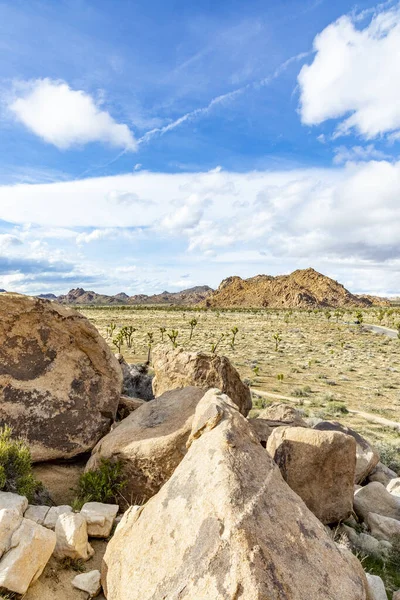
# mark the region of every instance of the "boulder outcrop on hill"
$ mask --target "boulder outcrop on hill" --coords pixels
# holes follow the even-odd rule
[[[260,275],[247,279],[242,279],[236,276],[225,279],[216,290],[207,297],[203,304],[208,307],[240,307],[299,308],[332,307],[368,307],[373,305],[372,301],[364,297],[359,297],[352,294],[337,282],[311,268],[302,270],[297,270],[290,274],[277,276]]]
[[[226,357],[198,352],[187,352],[182,349],[166,349],[160,344],[153,352],[153,366],[155,373],[153,381],[153,389],[156,397],[171,389],[188,386],[196,386],[205,390],[215,387],[227,394],[238,407],[241,413],[246,416],[252,407],[252,400],[250,388],[241,380],[238,372]]]
[[[120,366],[102,337],[86,318],[74,311],[47,301],[14,294],[0,294],[0,301],[0,423],[11,426],[15,435],[27,437],[34,462],[60,458],[69,458],[92,449],[99,439],[107,433],[116,414],[121,391],[122,377]]]
[[[97,444],[87,465],[86,470],[95,470],[102,459],[120,460],[127,483],[124,494],[128,502],[146,500],[155,494],[169,478],[186,453],[186,443],[189,436],[196,407],[204,394],[204,390],[194,387],[185,388],[169,391],[157,398],[143,404],[126,418]]]
[[[356,558],[333,542],[324,527],[283,480],[279,470],[253,433],[250,426],[227,396],[208,392],[198,405],[190,438],[188,452],[167,483],[144,507],[127,513],[109,544],[104,559],[102,573],[103,588],[109,600],[149,600],[178,598],[182,600],[322,600],[367,600],[366,580],[360,564]]]
[[[354,438],[337,431],[319,431],[298,427],[281,427],[274,429],[267,443],[267,450],[278,465],[285,480],[288,484],[304,501],[310,510],[325,524],[331,524],[339,522],[350,516],[353,506],[354,481],[356,460],[356,443]]]

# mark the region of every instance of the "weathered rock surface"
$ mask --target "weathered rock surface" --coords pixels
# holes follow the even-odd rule
[[[282,427],[274,429],[267,443],[267,450],[278,465],[285,480],[289,485],[304,501],[310,510],[325,524],[331,524],[344,520],[351,514],[353,506],[353,491],[356,457],[356,443],[354,438],[337,431],[320,431],[298,427]]]
[[[375,513],[379,515],[388,517],[400,520],[400,498],[390,494],[382,484],[378,482],[372,482],[356,491],[354,495],[354,508],[357,515],[367,522],[368,513]]]
[[[147,499],[154,495],[171,475],[186,453],[186,443],[189,436],[196,407],[204,394],[204,390],[194,387],[189,387],[170,391],[140,407],[124,420],[97,444],[87,465],[86,470],[95,470],[102,458],[121,461],[127,485],[124,491],[124,495],[128,503]]]
[[[266,420],[270,427],[274,428],[286,425],[297,427],[308,427],[298,410],[291,406],[281,403],[273,403],[260,412],[257,418],[260,419]]]
[[[154,398],[154,395],[152,387],[152,377],[148,373],[148,366],[143,364],[128,364],[121,354],[117,354],[116,357],[121,366],[123,377],[123,382],[122,391],[124,396],[141,399],[148,401]]]
[[[6,552],[10,549],[12,535],[14,532],[20,525],[22,521],[22,517],[20,513],[17,509],[4,509],[0,509],[0,558]]]
[[[18,511],[22,517],[28,507],[28,501],[25,496],[21,496],[17,494],[9,492],[4,492],[0,491],[0,509],[14,509]]]
[[[370,596],[370,600],[388,600],[384,584],[381,578],[378,576],[367,573],[366,575],[367,579]]]
[[[51,556],[56,544],[56,537],[55,533],[27,519],[22,519],[17,529],[13,532],[10,542],[10,548],[2,557],[0,561],[0,588],[3,587],[12,592],[20,594],[25,594],[30,584],[38,578],[41,574]]]
[[[242,382],[237,371],[226,357],[198,352],[186,352],[181,349],[166,349],[161,344],[153,351],[153,367],[156,375],[153,381],[153,388],[155,395],[159,396],[165,392],[173,389],[188,386],[196,386],[204,389],[217,388],[229,396],[239,408],[240,412],[246,416],[252,407],[252,401],[250,388]]]
[[[341,530],[345,533],[350,545],[354,552],[359,552],[363,554],[373,556],[378,559],[383,559],[387,558],[388,552],[391,547],[390,543],[384,540],[379,540],[367,533],[358,533],[352,528],[345,525],[341,525]]]
[[[107,547],[102,570],[103,589],[109,600],[145,600],[166,599],[195,600],[318,600],[366,600],[366,581],[359,561],[347,551],[337,547],[321,524],[283,480],[279,471],[233,403],[224,394],[211,400],[208,394],[206,404],[202,401],[197,408],[188,452],[169,480],[144,507],[127,513]]]
[[[400,590],[399,590],[395,592],[394,593],[392,597],[392,600],[400,600]]]
[[[371,473],[369,474],[368,478],[369,482],[376,481],[381,483],[386,486],[387,486],[392,479],[397,478],[397,473],[392,470],[381,462],[378,463]]]
[[[119,510],[119,505],[106,504],[97,502],[88,502],[83,505],[80,513],[85,519],[87,523],[87,532],[90,537],[106,538],[110,535],[115,518]]]
[[[400,496],[400,477],[395,478],[397,479],[393,479],[387,484],[386,489],[392,494],[398,496]]]
[[[117,361],[96,329],[86,318],[74,311],[47,301],[15,294],[0,294],[0,303],[0,408],[1,415],[0,424],[9,424],[13,429],[14,433],[28,439],[34,461],[73,457],[77,454],[91,450],[99,439],[107,433],[116,414],[121,391],[122,375]]]
[[[40,525],[44,525],[45,520],[50,508],[49,506],[29,505],[27,510],[24,512],[24,517],[35,522]]]
[[[391,541],[394,537],[399,536],[400,540],[400,521],[392,518],[383,516],[375,513],[369,513],[367,517],[367,522],[372,534],[376,539],[380,540],[384,540]]]
[[[119,402],[117,414],[119,420],[122,420],[128,416],[143,404],[146,401],[138,398],[133,398],[126,396],[121,396]]]
[[[263,447],[266,448],[267,441],[272,432],[272,428],[269,425],[267,420],[259,418],[249,418],[248,421],[254,433],[255,433]]]
[[[88,593],[91,598],[98,596],[101,590],[101,578],[100,571],[96,570],[91,571],[77,575],[72,581],[72,585],[76,588],[85,592]]]
[[[380,458],[378,453],[369,442],[354,430],[337,422],[324,421],[313,428],[320,431],[338,431],[351,436],[356,440],[356,462],[355,483],[358,484],[364,481],[378,463]]]
[[[86,519],[83,515],[76,513],[66,513],[59,516],[55,528],[56,540],[56,546],[53,554],[60,559],[67,558],[87,560],[92,556],[94,552],[88,541],[88,536]]]
[[[58,506],[51,507],[47,513],[43,523],[46,528],[51,529],[55,529],[56,524],[59,517],[64,514],[68,514],[72,513],[72,507],[68,505],[62,505]]]

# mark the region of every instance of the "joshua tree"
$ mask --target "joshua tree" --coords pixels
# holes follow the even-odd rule
[[[356,324],[357,324],[361,325],[363,322],[363,313],[361,311],[357,311],[356,314]]]
[[[339,318],[341,318],[343,314],[342,310],[338,309],[336,309],[334,313],[334,315],[336,318],[336,322],[338,322]]]
[[[256,376],[258,376],[259,375],[260,367],[257,365],[256,364],[253,368],[253,371]]]
[[[111,322],[107,327],[107,337],[111,337],[112,338],[114,332],[117,326],[116,325],[114,322]]]
[[[277,373],[277,379],[279,382],[283,382],[284,378],[284,374],[283,373],[279,373],[278,375]]]
[[[211,350],[212,354],[216,354],[215,353],[218,347],[222,341],[225,336],[225,335],[223,332],[220,337],[217,341],[217,342],[211,344]]]
[[[169,333],[167,333],[168,336],[174,348],[176,348],[178,344],[177,343],[177,338],[179,334],[179,331],[177,330],[173,330]]]
[[[154,334],[151,332],[147,332],[148,340],[148,352],[147,363],[150,363],[151,353],[152,346],[154,342]]]
[[[328,321],[331,319],[331,315],[332,316],[330,311],[328,310],[326,310],[325,313],[325,315]]]
[[[189,323],[190,327],[190,333],[189,340],[193,339],[192,338],[193,332],[198,323],[197,319],[196,318],[192,318]]]
[[[166,332],[166,328],[165,327],[161,327],[159,328],[161,335],[161,341],[164,342],[164,333]]]
[[[234,326],[231,330],[232,336],[230,344],[232,349],[234,349],[235,343],[235,339],[237,334],[239,330],[238,327]]]
[[[132,326],[124,326],[121,330],[121,332],[125,340],[128,347],[128,348],[132,348],[132,338],[133,334],[136,330],[137,329]]]
[[[380,308],[377,314],[377,318],[379,322],[380,323],[381,323],[385,315],[385,310],[381,308]]]
[[[279,333],[275,333],[273,336],[273,338],[275,341],[275,351],[278,351],[280,342],[282,341],[282,339]]]
[[[124,341],[124,336],[121,330],[113,339],[112,342],[116,347],[119,353],[120,353],[122,345],[123,345]]]

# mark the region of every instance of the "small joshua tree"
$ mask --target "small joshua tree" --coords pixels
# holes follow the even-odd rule
[[[282,340],[282,339],[279,333],[275,333],[273,336],[273,338],[275,341],[275,351],[277,352],[279,349],[279,345]]]
[[[198,323],[197,319],[196,318],[192,318],[189,323],[190,327],[190,333],[189,340],[193,339],[192,338],[193,332]]]
[[[154,334],[151,332],[147,332],[148,342],[147,341],[148,349],[148,353],[147,362],[150,363],[151,353],[152,346],[154,342]]]
[[[356,324],[357,324],[361,325],[363,322],[363,313],[361,311],[357,311],[356,316]]]
[[[253,370],[254,374],[257,376],[259,375],[260,367],[257,365],[255,365],[252,370]]]
[[[212,354],[215,354],[218,347],[224,338],[226,334],[222,333],[219,339],[215,342],[211,344],[211,350]]]
[[[235,339],[237,334],[239,330],[238,327],[234,326],[231,330],[232,336],[230,344],[233,351],[235,344]]]
[[[177,348],[177,340],[179,333],[179,331],[173,329],[171,332],[167,333],[168,336],[174,348]]]
[[[331,320],[331,316],[332,316],[330,311],[328,310],[326,310],[325,312],[325,316],[329,322],[330,318]]]
[[[166,332],[166,328],[165,327],[161,327],[159,328],[161,335],[161,341],[164,342],[164,333]]]
[[[277,373],[277,379],[279,382],[283,382],[284,378],[284,374],[283,373],[279,373],[278,375]]]
[[[114,322],[111,322],[107,327],[107,337],[113,338],[112,337],[114,332],[117,326],[116,325]]]
[[[122,345],[124,344],[124,336],[121,330],[113,339],[112,342],[116,347],[119,353],[120,353]]]
[[[133,334],[136,330],[137,329],[132,326],[124,326],[121,330],[122,335],[123,335],[125,340],[128,347],[128,348],[132,348],[132,338]]]
[[[385,310],[381,308],[378,312],[377,314],[377,318],[379,322],[380,323],[381,323],[385,315]]]

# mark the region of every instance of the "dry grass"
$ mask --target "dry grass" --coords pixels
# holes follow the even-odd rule
[[[338,403],[343,403],[348,408],[361,410],[395,420],[400,420],[400,340],[388,338],[336,320],[332,310],[332,318],[328,320],[325,312],[255,310],[238,312],[229,310],[207,311],[127,308],[116,307],[96,308],[86,307],[79,310],[92,321],[114,350],[111,339],[107,337],[107,326],[113,321],[117,326],[114,335],[122,326],[131,325],[137,330],[133,335],[133,349],[123,346],[122,351],[128,362],[142,362],[147,359],[148,345],[148,332],[153,334],[155,344],[161,342],[160,327],[179,330],[177,345],[189,350],[211,351],[211,346],[225,334],[217,352],[226,355],[252,387],[260,390],[297,398],[308,414],[339,420],[367,435],[373,441],[387,441],[398,443],[400,435],[396,432],[365,421],[359,417],[335,411]],[[400,317],[396,311],[383,319],[380,324],[393,327]],[[376,311],[364,311],[364,322],[378,323]],[[198,322],[190,341],[190,321],[195,317]],[[233,327],[238,327],[234,348],[230,345]],[[277,332],[281,336],[277,352],[274,336]],[[347,314],[343,318],[354,323],[354,315]],[[164,345],[172,345],[164,332]]]

